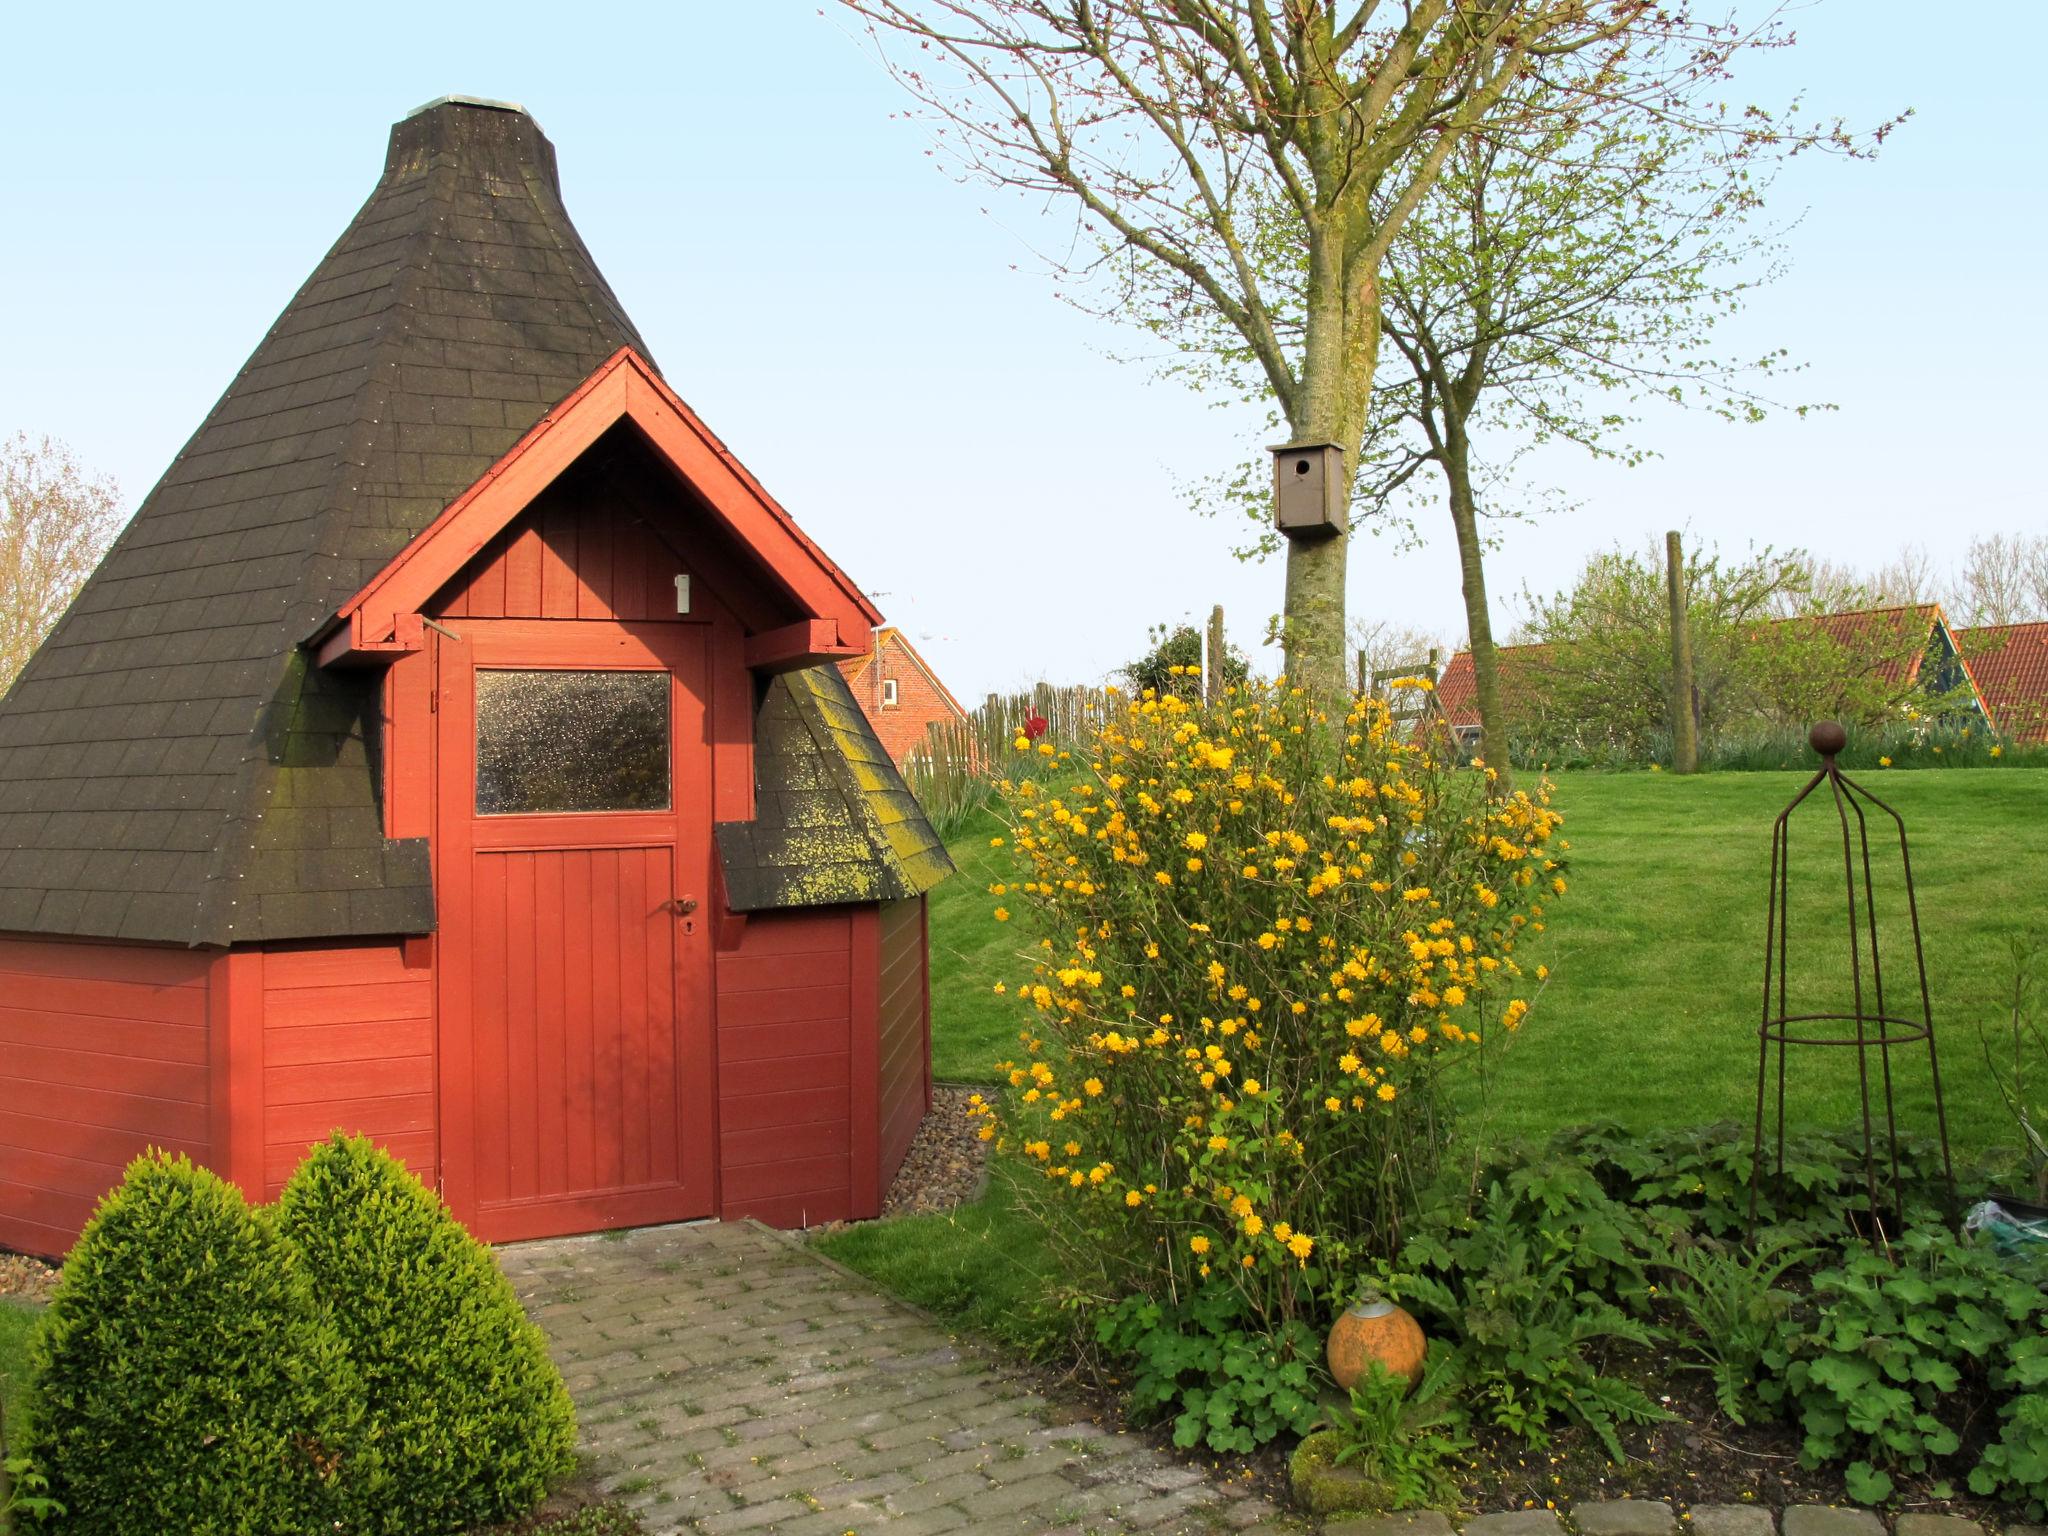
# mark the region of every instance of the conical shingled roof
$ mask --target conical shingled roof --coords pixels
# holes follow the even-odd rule
[[[424,108],[393,127],[384,174],[365,206],[299,292],[154,490],[0,707],[0,930],[204,944],[430,929],[433,912],[425,843],[384,840],[377,798],[377,676],[311,669],[298,644],[621,344],[646,351],[571,224],[561,199],[552,146],[523,110],[452,99]]]

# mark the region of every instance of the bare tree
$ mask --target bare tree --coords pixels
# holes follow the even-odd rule
[[[1071,202],[1080,220],[1076,257],[1057,264],[1115,318],[1155,331],[1191,359],[1190,377],[1252,389],[1273,402],[1294,440],[1338,443],[1351,473],[1365,432],[1381,336],[1380,267],[1457,146],[1474,133],[1551,133],[1557,123],[1527,121],[1529,80],[1548,82],[1547,109],[1586,122],[1669,112],[1722,70],[1749,35],[1646,0],[840,0],[863,19],[891,73],[937,119],[940,139],[967,173],[1000,186]],[[1288,543],[1284,630],[1290,674],[1332,690],[1343,680],[1345,540],[1301,537]]]
[[[98,563],[119,527],[116,487],[111,479],[86,472],[66,445],[47,437],[32,441],[24,432],[0,441],[0,694],[7,690]]]
[[[1996,533],[1971,540],[1956,581],[1951,617],[1956,624],[1970,627],[2004,625],[2048,619],[2048,535]]]

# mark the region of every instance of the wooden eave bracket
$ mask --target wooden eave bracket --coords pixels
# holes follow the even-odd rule
[[[751,670],[780,673],[866,654],[866,645],[848,643],[842,640],[838,623],[833,620],[807,620],[747,637],[744,646],[744,664]]]
[[[321,667],[380,665],[424,648],[425,618],[419,613],[395,615],[390,638],[370,639],[364,632],[364,614],[359,610],[348,615],[333,632],[315,643],[315,659]]]
[[[310,643],[323,665],[376,664],[422,646],[421,617],[435,595],[615,423],[630,421],[740,543],[762,562],[794,611],[812,616],[801,623],[757,637],[763,641],[811,626],[811,632],[764,647],[761,665],[775,671],[858,653],[865,647],[842,643],[839,637],[881,623],[879,611],[636,353],[624,347],[551,411],[354,596]],[[786,652],[779,647],[798,643],[809,648]]]

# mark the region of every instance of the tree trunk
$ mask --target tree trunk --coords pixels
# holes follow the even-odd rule
[[[1344,690],[1344,613],[1348,538],[1341,535],[1288,539],[1284,605],[1285,666],[1290,680],[1314,693],[1336,695]]]
[[[1452,422],[1447,431],[1443,464],[1458,547],[1463,593],[1481,725],[1481,757],[1497,774],[1497,788],[1504,794],[1513,789],[1507,723],[1501,700],[1497,650],[1492,635],[1483,564],[1483,547],[1477,531],[1477,508],[1471,485],[1468,442],[1461,423]]]

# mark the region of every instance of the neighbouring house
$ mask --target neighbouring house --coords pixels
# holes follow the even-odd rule
[[[1951,705],[1983,727],[1990,722],[1984,700],[1940,603],[1920,603],[1781,620],[1779,624],[1812,626],[1828,636],[1851,662],[1870,657],[1869,671],[1900,696],[1918,694],[1933,699],[1956,696]]]
[[[874,1214],[930,1100],[926,893],[952,866],[840,676],[880,619],[872,604],[672,391],[567,218],[550,143],[522,109],[449,97],[397,123],[377,187],[186,444],[0,708],[0,1244],[59,1255],[129,1160],[149,1146],[191,1155],[262,1199],[278,1189],[310,1142],[338,1129],[372,1135],[440,1191],[473,1231],[495,1241],[721,1215],[789,1225]]]
[[[1987,709],[1995,732],[2016,741],[2048,744],[2048,621],[1977,627],[1956,632],[1956,638]]]
[[[1452,656],[1437,679],[1432,710],[1424,716],[1425,725],[1441,721],[1462,748],[1476,747],[1482,735],[1473,658],[1469,650],[1459,650]],[[1529,705],[1533,699],[1532,680],[1539,672],[1546,645],[1497,645],[1496,656],[1503,707],[1513,716]]]
[[[1972,675],[1978,668],[1974,655],[1967,662],[1939,604],[1918,604],[1765,621],[1749,636],[1757,645],[1782,636],[1796,642],[1785,650],[1796,680],[1810,685],[1811,698],[1789,688],[1784,699],[1763,701],[1797,713],[1825,713],[1842,707],[1840,701],[1824,697],[1839,680],[1829,677],[1827,668],[1877,679],[1884,694],[1942,700],[1981,726],[1991,722],[1984,691]],[[1546,643],[1497,647],[1502,702],[1511,719],[1530,720],[1540,716],[1545,704],[1545,672],[1555,649]],[[1439,678],[1435,696],[1435,713],[1463,747],[1477,744],[1481,734],[1475,673],[1470,650],[1460,650],[1450,659]],[[1810,636],[1827,640],[1824,653],[1796,645]]]
[[[925,745],[929,727],[942,722],[967,722],[967,713],[909,639],[895,626],[877,628],[864,655],[839,663],[839,670],[892,761],[901,767],[913,751]]]

